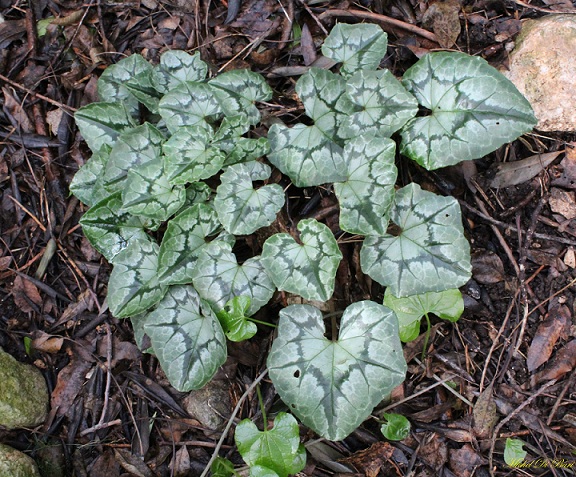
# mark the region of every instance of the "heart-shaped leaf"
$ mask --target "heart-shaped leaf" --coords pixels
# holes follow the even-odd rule
[[[387,35],[378,25],[365,23],[367,24],[336,24],[326,38],[322,48],[323,55],[337,62],[343,63],[340,69],[340,73],[345,77],[351,76],[358,71],[365,70],[374,70],[379,67],[380,62],[386,54],[387,48]]]
[[[116,255],[112,272],[108,284],[108,305],[114,317],[121,318],[131,317],[142,313],[161,300],[166,292],[166,288],[159,283],[157,272],[159,246],[150,240],[138,239],[132,239],[123,250]]]
[[[266,137],[261,137],[257,139],[242,137],[250,128],[250,123],[248,119],[245,115],[236,115],[234,116],[228,116],[223,119],[221,124],[213,139],[212,144],[226,153],[225,165],[231,165],[240,162],[246,162],[254,160],[267,154],[270,149],[269,142]]]
[[[69,186],[69,190],[81,201],[88,206],[92,206],[109,194],[104,188],[102,184],[97,182],[102,178],[107,161],[108,161],[111,149],[109,146],[103,146],[99,151],[94,153],[90,159],[80,168],[74,176]]]
[[[202,387],[210,380],[227,358],[226,340],[221,325],[208,304],[202,301],[196,291],[190,286],[177,286],[170,288],[155,310],[143,317],[145,332],[150,338],[154,352],[171,384],[178,390],[184,392]]]
[[[251,468],[250,475],[276,475],[280,477],[285,477],[296,474],[304,468],[306,461],[306,450],[300,442],[299,428],[298,423],[292,415],[285,413],[279,413],[274,420],[274,427],[260,432],[252,420],[246,419],[239,423],[235,432],[235,442],[239,452],[244,460]],[[262,467],[256,474],[252,473],[254,466]],[[261,474],[266,468],[269,473]]]
[[[370,301],[360,301],[349,306],[342,316],[338,341],[330,341],[324,336],[325,328],[321,312],[316,308],[309,305],[293,305],[281,310],[277,337],[274,342],[267,362],[270,376],[279,395],[297,417],[306,425],[322,436],[330,440],[341,440],[355,430],[370,414],[375,406],[399,384],[404,380],[406,367],[398,334],[397,318],[390,309]]]
[[[249,315],[254,314],[271,299],[275,289],[258,256],[248,259],[240,266],[231,250],[232,245],[222,242],[212,242],[204,247],[199,256],[193,274],[193,284],[201,297],[209,302],[217,313],[223,309],[228,301],[237,296],[246,296],[250,298],[250,304]]]
[[[395,312],[399,321],[399,333],[400,339],[404,342],[412,341],[418,337],[420,329],[420,322],[421,318],[429,313],[433,313],[440,318],[453,322],[458,320],[464,310],[464,305],[462,295],[458,289],[452,289],[441,292],[430,292],[418,295],[414,295],[402,298],[394,297],[387,287],[384,298],[384,304]]]
[[[302,244],[297,243],[293,237],[286,233],[276,234],[267,239],[263,246],[262,255],[262,261],[274,284],[278,289],[297,294],[308,300],[327,301],[332,295],[334,290],[336,271],[342,258],[342,254],[332,233],[327,226],[313,219],[300,220],[297,226]]]
[[[338,198],[340,206],[340,225],[341,229],[354,234],[371,235],[380,235],[385,233],[387,228],[390,208],[394,198],[394,185],[396,181],[397,171],[395,164],[395,143],[391,139],[367,136],[361,136],[351,140],[345,146],[344,153],[347,163],[348,172],[346,181],[334,184],[334,191]]]
[[[226,336],[230,341],[237,342],[249,339],[256,334],[257,330],[256,324],[248,320],[248,312],[250,308],[250,298],[247,296],[236,296],[226,304],[224,309],[217,314],[219,320],[225,332]]]
[[[174,89],[181,84],[185,82],[202,82],[206,78],[208,71],[208,67],[206,63],[201,60],[199,51],[193,55],[179,50],[168,50],[161,55],[160,62],[153,72],[152,79],[154,86],[158,92],[165,94]]]
[[[160,95],[155,86],[153,79],[154,68],[148,63],[149,67],[145,70],[137,73],[125,82],[124,85],[132,95],[152,113],[157,114]]]
[[[285,201],[283,189],[277,184],[264,185],[255,191],[251,182],[267,180],[271,173],[270,166],[254,161],[247,163],[236,164],[228,167],[224,173],[220,176],[221,184],[217,189],[217,193],[214,202],[215,209],[222,224],[228,232],[238,235],[248,235],[263,227],[270,225],[275,220],[277,212],[283,207]]]
[[[400,229],[399,235],[368,236],[364,241],[360,254],[362,270],[379,283],[390,288],[390,293],[399,298],[429,292],[437,292],[460,287],[468,281],[471,275],[470,248],[463,231],[459,203],[453,197],[443,197],[421,189],[417,184],[412,183],[397,191],[394,205],[391,211],[391,219]]]
[[[407,71],[403,78],[403,84],[417,99],[422,106],[430,111],[430,115],[413,119],[403,128],[401,152],[410,157],[429,170],[484,156],[532,129],[537,122],[529,103],[510,81],[481,58],[454,52],[434,52],[426,55]]]

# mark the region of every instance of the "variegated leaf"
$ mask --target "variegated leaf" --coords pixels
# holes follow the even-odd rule
[[[196,182],[189,185],[186,189],[186,199],[185,206],[191,206],[198,203],[203,203],[207,201],[210,197],[212,193],[211,189],[206,183],[202,182]]]
[[[217,233],[221,227],[216,214],[212,207],[206,204],[196,204],[180,213],[169,222],[160,247],[158,272],[159,280],[162,284],[168,285],[192,283],[192,273],[201,250],[207,243],[206,238]]]
[[[201,388],[210,380],[227,358],[226,340],[221,325],[208,304],[201,299],[192,286],[177,286],[170,288],[155,310],[144,317],[144,330],[151,340],[154,352],[171,385],[183,392]]]
[[[210,145],[212,133],[203,127],[193,126],[186,126],[178,129],[163,146],[165,157],[167,178],[174,184],[184,184],[210,178],[222,168],[226,155],[219,149]]]
[[[265,80],[261,75],[246,69],[226,71],[209,81],[225,115],[230,116],[236,115],[240,112],[246,116],[251,124],[257,124],[260,119],[260,114],[254,103],[258,101],[268,101],[272,96],[272,90]]]
[[[376,70],[386,54],[387,48],[387,35],[378,25],[365,23],[367,24],[338,24],[333,28],[323,44],[322,49],[323,55],[337,62],[342,62],[340,73],[345,77],[351,76],[357,72],[363,70]]]
[[[199,256],[193,274],[193,282],[194,286],[202,298],[208,301],[217,313],[223,309],[228,301],[237,296],[247,296],[251,300],[249,315],[254,314],[271,299],[275,289],[258,256],[248,259],[240,266],[231,250],[232,245],[222,242],[212,242],[204,247]]]
[[[162,299],[167,289],[159,283],[157,271],[159,247],[156,243],[146,239],[132,239],[123,250],[118,253],[114,261],[114,266],[108,282],[108,305],[113,316],[120,318],[131,317],[143,313]]]
[[[529,102],[521,95],[512,83],[483,59],[456,52],[434,52],[426,55],[404,74],[403,83],[407,90],[413,94],[421,105],[431,111],[428,116],[414,118],[403,128],[401,152],[410,157],[429,170],[455,164],[462,161],[482,157],[530,130],[535,126],[536,120]]]
[[[99,151],[94,153],[90,159],[80,168],[74,176],[69,186],[69,190],[81,201],[88,206],[92,206],[100,200],[104,199],[108,192],[103,188],[102,179],[105,167],[110,155],[111,148],[105,145]]]
[[[470,248],[462,227],[460,208],[458,203],[453,197],[443,197],[421,189],[417,184],[412,183],[397,191],[395,202],[391,212],[391,219],[400,229],[398,235],[368,236],[364,241],[360,254],[362,270],[379,283],[390,288],[390,293],[399,298],[429,292],[438,292],[464,285],[471,277]]]
[[[235,115],[224,118],[211,143],[226,153],[226,157],[224,165],[228,165],[255,160],[267,154],[270,149],[268,140],[265,136],[256,139],[243,137],[241,136],[249,131],[250,125],[248,118],[243,115]]]
[[[129,90],[131,94],[151,112],[157,115],[158,111],[158,106],[160,98],[160,94],[156,89],[152,79],[153,71],[153,67],[149,64],[150,68],[146,71],[140,72],[132,77],[125,83],[125,87]]]
[[[136,167],[147,163],[156,161],[161,157],[162,149],[162,144],[165,139],[162,133],[155,127],[148,123],[144,123],[143,125],[130,129],[119,136],[111,151],[109,160],[107,162],[103,178],[105,187],[111,192],[121,191],[125,189],[127,175],[129,171]]]
[[[256,190],[252,186],[252,181],[263,181],[269,178],[271,171],[270,166],[254,161],[246,163],[236,164],[228,167],[224,173],[220,176],[221,184],[217,189],[214,205],[215,209],[222,224],[228,232],[237,235],[248,235],[263,227],[270,225],[275,220],[277,212],[283,207],[285,201],[283,189],[277,184],[267,184]]]
[[[408,342],[417,338],[419,334],[421,318],[429,313],[432,313],[442,319],[447,320],[452,322],[456,322],[464,311],[464,304],[462,295],[458,289],[451,289],[440,292],[432,292],[400,298],[396,297],[391,293],[388,287],[385,293],[383,304],[393,310],[397,315],[399,322],[399,337],[404,342]]]
[[[284,233],[276,234],[267,239],[263,246],[262,261],[274,284],[278,289],[297,294],[308,300],[326,301],[333,295],[336,271],[342,258],[342,254],[332,233],[328,227],[313,219],[300,220],[297,226],[302,244],[297,243],[291,235]]]
[[[225,306],[217,315],[228,339],[234,342],[239,342],[249,339],[256,334],[257,330],[256,324],[248,320],[248,312],[250,308],[250,298],[247,296],[236,296],[229,301]]]
[[[165,94],[172,90],[184,82],[201,82],[205,80],[208,72],[208,67],[206,63],[201,60],[199,51],[193,55],[179,50],[168,50],[161,55],[159,64],[155,69],[152,76],[153,83],[158,92]]]
[[[395,142],[387,138],[368,136],[360,136],[347,143],[343,153],[347,162],[348,172],[347,180],[341,183],[334,183],[334,191],[338,198],[340,206],[340,225],[341,229],[354,234],[371,235],[384,235],[388,225],[389,213],[394,197],[394,185],[396,181],[397,171],[395,164]]]
[[[349,79],[346,86],[347,95],[352,103],[357,106],[356,111],[348,115],[343,122],[340,135],[347,138],[354,138],[361,134],[372,134],[385,137],[389,137],[403,126],[409,120],[415,116],[418,110],[418,104],[416,100],[388,70],[378,71],[360,71]]]
[[[309,305],[293,305],[281,310],[277,337],[274,342],[267,361],[270,376],[277,392],[293,413],[307,426],[325,438],[331,440],[342,440],[357,428],[370,414],[375,406],[387,396],[405,378],[406,366],[398,334],[398,320],[390,309],[370,301],[359,301],[347,307],[342,316],[338,340],[332,342],[324,336],[325,328],[321,312],[316,308]]]
[[[122,210],[122,206],[121,193],[116,193],[104,199],[96,204],[87,211],[80,220],[84,234],[89,240],[93,247],[98,251],[111,263],[113,263],[117,254],[127,246],[128,242],[134,239],[147,239],[147,235],[144,229],[146,225],[142,219]]]
[[[90,104],[79,109],[74,116],[76,124],[88,146],[94,152],[99,151],[103,145],[113,145],[118,137],[123,131],[137,126],[123,102],[110,103],[100,102]]]
[[[202,125],[205,123],[211,123],[216,120],[221,118],[223,114],[221,107],[216,98],[214,88],[207,84],[196,82],[185,82],[173,89],[160,100],[159,107],[159,112],[169,130],[174,133],[182,126],[189,126]]]

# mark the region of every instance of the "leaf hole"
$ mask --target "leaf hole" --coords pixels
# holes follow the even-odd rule
[[[292,410],[293,409],[297,408],[296,407],[296,406],[293,402],[291,405]]]
[[[296,370],[293,374],[293,375],[295,378],[299,378],[300,376],[300,370]]]
[[[388,229],[387,228],[387,233],[395,237],[397,237],[401,235],[402,233],[402,228],[396,224],[390,223]]]

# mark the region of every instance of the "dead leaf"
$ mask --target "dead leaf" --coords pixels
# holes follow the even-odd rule
[[[562,187],[568,189],[576,189],[576,143],[569,143],[565,150],[566,155],[565,156],[558,166],[558,168],[561,172],[560,176],[552,181],[552,185]]]
[[[464,444],[462,448],[458,449],[450,449],[449,454],[449,467],[454,473],[456,475],[460,477],[469,477],[476,474],[475,473],[478,466],[486,464],[486,460],[481,457],[472,447],[470,444]]]
[[[544,381],[548,381],[554,379],[559,379],[567,373],[573,371],[574,367],[576,367],[576,340],[572,340],[558,351],[552,361],[540,372],[535,374],[531,382],[533,386]]]
[[[4,100],[3,109],[13,126],[21,132],[31,133],[34,132],[34,127],[32,122],[23,108],[22,103],[15,98],[7,87],[3,87],[2,90],[4,94]]]
[[[0,257],[0,271],[3,271],[9,268],[10,264],[12,260],[12,257],[8,256],[3,256],[5,257]]]
[[[389,442],[376,442],[370,448],[360,451],[358,451],[346,458],[340,460],[340,462],[354,466],[358,471],[363,473],[367,477],[376,477],[379,473],[382,466],[391,458],[395,448]]]
[[[112,450],[104,448],[103,453],[98,456],[90,467],[90,477],[100,477],[104,476],[109,477],[119,477],[120,473],[120,467],[118,463],[114,457]]]
[[[497,283],[505,279],[504,267],[502,261],[498,255],[493,252],[486,250],[480,250],[473,253],[471,260],[472,262],[473,276],[476,281],[483,284],[492,284]]]
[[[176,452],[170,464],[170,469],[172,470],[172,474],[176,477],[185,477],[189,475],[190,465],[190,456],[187,447],[184,445]]]
[[[138,477],[154,477],[154,473],[150,469],[144,462],[142,457],[131,454],[131,452],[125,449],[114,449],[116,459],[122,468],[131,474],[133,474]]]
[[[571,268],[576,268],[576,255],[574,249],[570,248],[569,247],[566,251],[565,255],[563,260],[565,265]]]
[[[21,311],[28,313],[34,311],[34,309],[29,302],[29,301],[36,305],[41,306],[42,300],[37,287],[34,284],[20,276],[17,276],[14,280],[12,291],[15,304],[19,307]]]
[[[317,56],[317,51],[309,28],[307,24],[305,23],[302,28],[301,34],[300,45],[302,55],[304,61],[304,65],[309,66],[316,60]]]
[[[54,336],[39,330],[34,333],[32,341],[32,348],[42,352],[51,353],[56,353],[60,351],[64,342],[64,338],[60,336]]]
[[[476,436],[481,439],[485,439],[489,437],[498,420],[497,410],[493,395],[493,386],[489,385],[478,397],[474,405],[473,414],[473,430]]]
[[[547,361],[550,357],[557,341],[561,336],[566,334],[566,330],[569,326],[571,321],[570,311],[566,306],[562,305],[550,310],[546,318],[540,323],[528,350],[526,363],[528,369],[531,373]]]
[[[459,2],[455,0],[440,0],[430,5],[430,6],[423,16],[422,21],[424,28],[431,28],[436,36],[438,42],[442,48],[451,48],[455,43],[461,31],[461,27],[460,23],[459,14],[461,7]]]
[[[562,215],[565,218],[569,220],[576,218],[576,202],[574,196],[574,192],[569,192],[559,188],[553,187],[551,190],[551,194],[548,200],[551,209],[554,213]]]
[[[448,457],[448,451],[446,443],[443,439],[438,438],[439,436],[435,433],[430,433],[420,446],[419,457],[429,466],[438,473],[441,468],[446,464]]]
[[[558,151],[550,153],[533,155],[522,160],[504,163],[499,163],[493,166],[491,170],[496,172],[490,184],[491,188],[501,188],[520,184],[528,181],[535,177],[539,174],[559,156],[564,151]]]

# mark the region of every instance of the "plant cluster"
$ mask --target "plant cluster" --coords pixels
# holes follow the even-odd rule
[[[251,317],[280,290],[314,301],[329,301],[333,293],[336,274],[342,255],[332,230],[314,218],[298,222],[299,238],[282,232],[265,240],[260,254],[239,263],[234,248],[237,236],[248,235],[272,224],[286,201],[282,187],[269,181],[271,170],[264,157],[300,188],[331,184],[340,204],[340,230],[365,238],[360,253],[362,271],[386,288],[384,305],[368,300],[350,304],[343,312],[337,341],[326,339],[322,312],[312,305],[291,305],[281,311],[276,335],[267,363],[273,384],[285,404],[307,426],[328,439],[341,440],[351,433],[392,389],[403,381],[406,369],[400,342],[417,336],[421,317],[430,313],[455,321],[463,310],[459,289],[471,275],[469,244],[464,235],[458,201],[437,195],[412,184],[396,189],[396,144],[390,137],[397,132],[401,135],[400,152],[430,170],[481,157],[530,130],[536,122],[529,104],[507,79],[481,59],[450,51],[427,54],[406,72],[401,82],[379,65],[387,50],[387,36],[377,25],[338,25],[333,29],[322,47],[322,53],[340,64],[338,73],[313,67],[297,81],[296,90],[310,122],[291,126],[273,124],[266,137],[255,138],[253,132],[261,117],[255,103],[270,100],[273,92],[261,75],[245,70],[229,71],[208,79],[208,68],[198,55],[168,50],[155,67],[135,54],[106,69],[97,83],[101,101],[79,109],[76,122],[93,155],[75,176],[70,190],[89,207],[81,221],[85,235],[113,266],[108,286],[108,305],[114,317],[131,317],[139,344],[144,333],[170,382],[181,391],[196,389],[208,382],[227,357],[226,340],[246,340],[258,331]],[[300,465],[301,449],[295,443],[285,473]],[[247,448],[262,440],[256,429],[244,427]],[[266,465],[254,458],[254,465]]]

